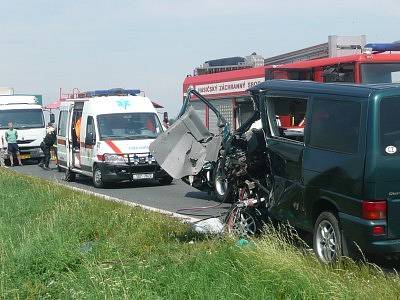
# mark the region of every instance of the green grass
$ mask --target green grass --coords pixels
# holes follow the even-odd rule
[[[0,171],[0,299],[21,298],[68,298],[191,299],[323,299],[328,298],[391,299],[400,298],[400,280],[397,276],[385,274],[372,266],[355,264],[350,261],[338,266],[325,266],[318,263],[313,255],[287,243],[276,233],[269,234],[244,247],[236,247],[235,240],[228,238],[201,238],[190,232],[188,226],[168,217],[115,203],[69,190],[47,182],[9,172]]]

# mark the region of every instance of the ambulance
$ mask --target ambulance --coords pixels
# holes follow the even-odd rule
[[[157,163],[149,151],[149,144],[163,132],[163,127],[151,99],[140,95],[140,90],[111,89],[109,90],[100,90],[78,94],[72,99],[68,99],[61,104],[57,132],[57,150],[58,168],[65,171],[65,181],[74,181],[77,174],[91,177],[96,188],[104,187],[112,182],[125,181],[156,180],[163,184],[170,184],[172,179]]]

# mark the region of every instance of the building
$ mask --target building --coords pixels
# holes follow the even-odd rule
[[[361,54],[362,50],[366,43],[366,35],[354,36],[341,36],[333,35],[328,37],[328,42],[309,47],[294,51],[271,57],[264,60],[264,65],[274,65],[292,63],[300,61],[310,60],[323,58],[344,56],[356,54]]]

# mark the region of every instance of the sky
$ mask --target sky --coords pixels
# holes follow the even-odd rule
[[[43,94],[45,104],[58,100],[60,87],[66,93],[77,87],[80,91],[118,87],[142,89],[153,100],[160,103],[173,115],[178,112],[182,99],[182,84],[185,77],[206,60],[232,56],[246,56],[253,52],[269,57],[328,41],[328,35],[367,35],[367,42],[391,42],[400,39],[400,0],[349,0],[345,1],[297,0],[262,1],[252,0],[204,0],[200,1],[186,0],[153,1],[149,0],[68,0],[15,0],[11,1],[1,0],[0,8],[0,86],[14,87],[16,93],[26,93]]]

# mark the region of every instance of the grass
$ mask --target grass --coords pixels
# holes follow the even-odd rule
[[[202,238],[190,232],[188,226],[166,216],[122,205],[79,193],[47,182],[10,172],[0,171],[0,299],[21,298],[76,298],[83,299],[104,298],[155,299],[293,299],[347,299],[351,298],[366,299],[395,299],[400,297],[400,278],[394,275],[388,275],[371,265],[358,265],[350,261],[336,266],[320,265],[311,253],[305,252],[287,242],[275,231],[243,247],[238,247],[232,238]]]

